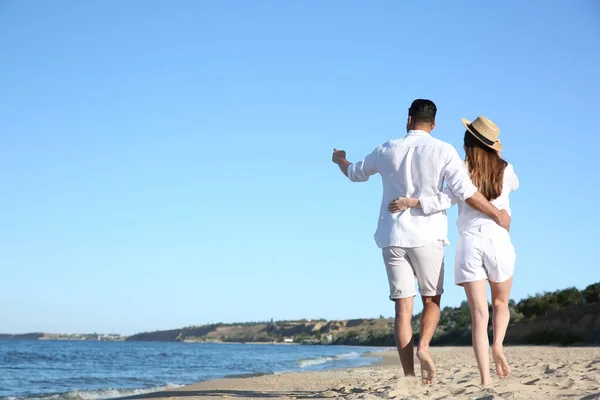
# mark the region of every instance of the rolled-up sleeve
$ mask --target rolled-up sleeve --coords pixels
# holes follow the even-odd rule
[[[444,210],[449,208],[458,202],[458,199],[447,186],[443,191],[435,195],[429,196],[424,196],[419,198],[419,200],[423,213],[427,215]]]
[[[368,155],[361,161],[351,164],[348,168],[348,178],[353,182],[364,182],[368,180],[370,176],[374,175],[378,172],[377,165],[377,161],[379,153],[380,148],[378,146],[373,152]]]
[[[451,145],[448,151],[448,155],[447,162],[444,168],[443,175],[447,186],[460,201],[464,201],[474,195],[478,189],[471,181],[463,161],[460,158],[456,150]]]

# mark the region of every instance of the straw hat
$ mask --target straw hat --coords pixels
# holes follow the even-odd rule
[[[499,139],[500,130],[499,127],[486,117],[480,116],[471,122],[464,118],[461,119],[463,124],[471,134],[485,145],[497,151],[502,151],[502,145]]]

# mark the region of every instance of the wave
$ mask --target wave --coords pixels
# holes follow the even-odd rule
[[[276,373],[270,372],[250,372],[249,373],[245,373],[226,375],[225,378],[245,378],[258,377],[268,375],[272,375]]]
[[[361,354],[356,352],[347,353],[333,356],[328,356],[320,357],[312,359],[304,359],[298,360],[298,366],[301,368],[318,365],[325,364],[325,363],[337,361],[345,359],[357,358],[361,356]]]
[[[390,350],[389,346],[388,348],[375,348],[371,350],[368,351],[368,353],[377,353],[386,352]]]
[[[129,396],[140,395],[183,387],[185,385],[180,385],[169,383],[167,385],[159,387],[140,389],[107,389],[80,391],[78,390],[65,393],[60,393],[41,395],[33,395],[25,397],[14,397],[10,396],[5,399],[8,400],[30,400],[34,399],[47,400],[89,400],[110,399]]]
[[[52,361],[61,361],[61,358],[57,356],[47,355],[33,352],[15,351],[8,351],[2,355],[3,362],[9,365],[11,364],[27,362],[36,362],[41,361],[45,362]]]

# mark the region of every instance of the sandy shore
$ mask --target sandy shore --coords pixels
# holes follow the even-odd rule
[[[480,387],[478,372],[470,347],[443,347],[431,349],[438,371],[436,382],[428,386],[403,378],[397,354],[393,351],[375,354],[382,358],[380,362],[367,367],[331,371],[290,373],[247,378],[221,379],[200,383],[173,390],[132,397],[128,399],[236,399],[325,399],[329,398],[374,400],[383,399],[479,399],[483,400],[502,399],[576,399],[585,400],[600,399],[600,347],[570,348],[544,347],[518,347],[507,347],[506,353],[512,369],[512,376],[505,380],[495,379],[495,387],[485,389]]]

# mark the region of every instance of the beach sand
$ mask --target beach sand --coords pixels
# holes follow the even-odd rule
[[[375,400],[382,399],[486,399],[576,399],[585,400],[600,399],[600,347],[582,347],[576,348],[515,346],[504,349],[513,372],[507,380],[499,380],[493,373],[495,384],[493,388],[482,388],[471,347],[438,347],[431,350],[438,372],[435,384],[423,385],[414,380],[410,380],[403,377],[397,353],[392,351],[373,354],[382,359],[371,366],[330,371],[290,373],[247,378],[220,379],[191,385],[174,390],[147,394],[129,398],[176,399],[328,399],[334,398]],[[420,371],[418,361],[415,357],[417,375]]]

